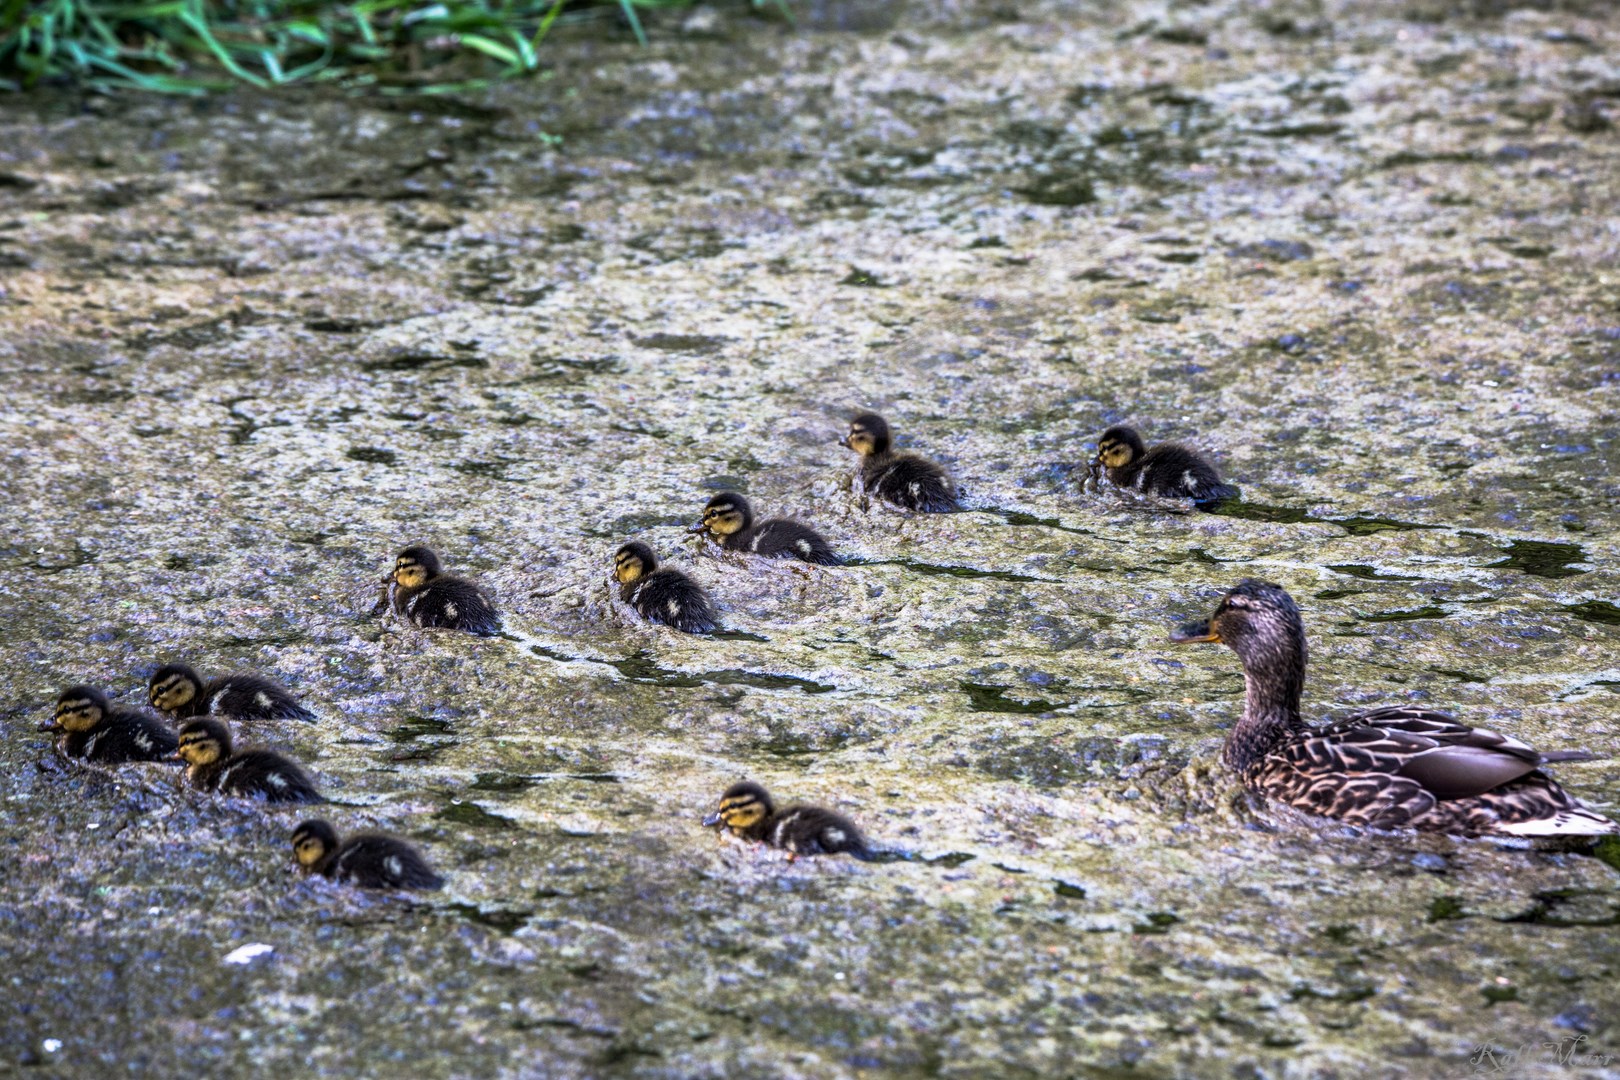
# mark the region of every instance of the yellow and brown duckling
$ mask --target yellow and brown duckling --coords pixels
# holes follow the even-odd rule
[[[239,673],[216,678],[205,682],[194,669],[184,664],[169,664],[157,670],[149,680],[149,699],[152,706],[177,721],[204,715],[222,715],[241,720],[295,720],[311,722],[317,718],[280,685],[255,675]]]
[[[104,694],[90,686],[76,685],[65,690],[59,697],[51,720],[40,725],[40,730],[62,732],[58,745],[63,754],[89,761],[108,764],[137,761],[165,761],[173,759],[177,745],[176,736],[160,718],[139,711],[112,706]]]
[[[814,806],[791,806],[777,812],[768,792],[758,783],[744,781],[731,786],[721,797],[717,812],[703,818],[703,826],[722,828],[743,839],[787,851],[792,859],[805,855],[846,853],[861,860],[871,859],[873,853],[859,829],[847,818],[833,811]]]
[[[645,618],[690,633],[708,633],[718,628],[717,614],[706,592],[686,575],[674,569],[659,569],[656,556],[646,543],[630,542],[620,547],[615,555],[614,577],[620,584],[621,598]]]
[[[323,802],[310,777],[295,763],[277,752],[259,749],[249,749],[234,753],[229,728],[217,718],[205,717],[188,721],[179,731],[177,757],[187,763],[187,779],[198,789],[233,796],[259,797],[274,803]]]
[[[371,889],[406,889],[435,890],[444,886],[444,879],[434,872],[417,849],[403,840],[377,833],[355,834],[340,843],[336,830],[325,820],[313,819],[299,823],[290,839],[298,863],[303,872],[320,874],[335,881]]]
[[[707,532],[727,550],[751,553],[774,558],[791,558],[822,565],[835,565],[840,561],[826,539],[813,529],[799,522],[783,518],[774,518],[756,523],[750,503],[739,493],[726,492],[715,496],[706,504],[701,520],[688,530],[693,533]]]
[[[395,611],[413,625],[424,628],[448,628],[486,636],[497,634],[501,629],[499,616],[487,594],[478,585],[464,579],[444,574],[437,553],[424,546],[411,546],[398,553],[391,577],[397,588],[394,598]]]
[[[864,491],[896,506],[917,511],[941,513],[961,510],[955,485],[942,466],[916,454],[893,451],[889,425],[881,415],[864,411],[852,420],[849,434],[838,442],[861,455],[860,480]]]
[[[1181,443],[1167,441],[1148,448],[1138,432],[1129,425],[1116,425],[1105,431],[1099,440],[1097,454],[1090,464],[1089,481],[1104,473],[1115,487],[1141,495],[1189,500],[1200,506],[1239,496],[1239,489],[1223,482],[1216,467],[1199,452]]]
[[[1227,739],[1222,758],[1251,790],[1313,814],[1380,829],[1408,828],[1470,836],[1573,837],[1620,833],[1620,825],[1583,806],[1539,768],[1549,762],[1589,759],[1580,751],[1541,753],[1516,739],[1458,723],[1444,713],[1408,706],[1382,707],[1318,727],[1306,726],[1299,711],[1306,664],[1306,638],[1300,611],[1288,593],[1277,585],[1247,579],[1227,593],[1209,621],[1186,626],[1172,633],[1172,642],[1220,642],[1236,652],[1244,669],[1246,692],[1243,714]]]

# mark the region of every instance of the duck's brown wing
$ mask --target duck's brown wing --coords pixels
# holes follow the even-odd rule
[[[1420,708],[1389,707],[1358,714],[1309,731],[1274,751],[1263,768],[1268,774],[1264,782],[1291,804],[1326,816],[1382,828],[1430,824],[1416,819],[1432,817],[1438,803],[1459,805],[1516,784],[1548,761],[1581,759],[1590,756],[1578,751],[1544,755],[1525,743],[1490,730],[1460,724],[1445,714]],[[1536,787],[1558,792],[1563,804],[1573,804],[1551,780]]]

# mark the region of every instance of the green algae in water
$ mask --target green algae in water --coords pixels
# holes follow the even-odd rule
[[[1084,899],[1088,894],[1083,886],[1060,879],[1053,879],[1053,891],[1056,896],[1067,899]]]
[[[478,828],[505,830],[518,828],[516,823],[510,819],[491,813],[475,803],[466,801],[453,801],[433,815],[437,819]]]
[[[1484,568],[1515,570],[1534,576],[1556,579],[1586,574],[1587,570],[1575,568],[1572,564],[1586,562],[1588,556],[1579,545],[1559,542],[1517,540],[1510,542],[1507,548],[1501,549],[1506,557],[1496,562],[1487,564]]]
[[[1202,507],[1204,511],[1212,515],[1279,524],[1319,523],[1337,525],[1355,537],[1389,531],[1400,532],[1443,528],[1441,526],[1410,522],[1378,516],[1359,515],[1345,518],[1314,517],[1306,508],[1272,506],[1248,501],[1224,500]]]
[[[482,909],[472,904],[459,902],[448,905],[446,910],[468,921],[494,929],[504,935],[508,935],[523,927],[535,912],[495,909]]]
[[[1351,577],[1363,580],[1380,580],[1385,581],[1408,580],[1421,580],[1416,576],[1384,573],[1371,566],[1356,564],[1328,564],[1325,568]]]
[[[1144,922],[1133,925],[1132,933],[1150,935],[1158,935],[1167,934],[1170,928],[1182,920],[1172,912],[1151,912],[1146,915]]]
[[[1460,920],[1468,916],[1458,898],[1450,896],[1440,896],[1431,901],[1426,921],[1435,922]]]
[[[1037,714],[1051,712],[1074,703],[1070,702],[1055,703],[1039,699],[1030,701],[1010,700],[1004,696],[1009,686],[958,682],[959,687],[968,694],[970,710],[977,712],[987,712],[1013,714]]]
[[[1607,625],[1620,626],[1620,606],[1606,601],[1587,601],[1563,606],[1563,610],[1581,620]]]
[[[1372,613],[1357,613],[1357,618],[1364,622],[1390,622],[1445,618],[1449,615],[1444,609],[1434,606],[1424,606],[1416,609],[1385,611]]]
[[[906,558],[884,560],[848,560],[845,565],[856,566],[896,565],[911,571],[930,576],[945,576],[1018,582],[1037,582],[1057,584],[1056,580],[1008,571],[986,570],[968,566],[947,564],[934,564]]]

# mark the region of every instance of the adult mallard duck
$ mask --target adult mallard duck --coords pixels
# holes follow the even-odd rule
[[[1222,757],[1251,790],[1313,814],[1380,829],[1408,828],[1470,836],[1569,837],[1620,833],[1620,825],[1581,805],[1539,767],[1550,762],[1589,759],[1592,755],[1577,751],[1541,753],[1516,739],[1458,723],[1442,712],[1399,705],[1360,713],[1320,727],[1306,726],[1299,712],[1306,662],[1306,638],[1299,609],[1287,592],[1277,585],[1248,579],[1224,596],[1210,621],[1185,626],[1171,634],[1172,642],[1221,642],[1234,650],[1242,664],[1247,688],[1243,714],[1226,742]]]

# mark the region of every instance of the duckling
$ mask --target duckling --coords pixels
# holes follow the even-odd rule
[[[426,546],[411,546],[398,553],[392,577],[398,587],[394,600],[395,611],[416,626],[424,628],[449,628],[485,636],[500,633],[500,619],[490,599],[478,585],[464,579],[443,574],[438,556]]]
[[[176,736],[159,718],[133,710],[114,707],[100,691],[85,685],[75,685],[61,692],[51,721],[40,724],[39,730],[63,732],[57,744],[63,754],[99,763],[172,760],[177,746]]]
[[[665,624],[688,633],[708,633],[718,628],[717,617],[710,599],[702,587],[676,569],[658,569],[657,557],[646,543],[631,541],[616,551],[614,576],[621,585],[621,598],[649,620]]]
[[[298,765],[280,754],[269,750],[249,749],[234,753],[229,728],[219,720],[210,717],[190,720],[179,730],[177,757],[187,762],[186,777],[200,790],[218,792],[225,795],[262,797],[271,803],[287,803],[323,801],[311,780]]]
[[[716,496],[707,503],[700,521],[688,530],[693,533],[708,532],[728,551],[742,551],[775,558],[794,558],[814,564],[836,565],[839,561],[826,539],[809,527],[794,520],[775,518],[755,524],[750,503],[739,493],[727,492]]]
[[[847,853],[858,859],[869,860],[873,854],[861,832],[849,819],[833,811],[813,806],[791,806],[777,813],[769,795],[760,784],[744,781],[729,787],[720,799],[718,811],[705,817],[702,822],[705,827],[723,827],[738,837],[788,851],[791,860],[803,855]]]
[[[326,820],[312,819],[300,823],[290,837],[297,862],[305,873],[318,873],[339,882],[372,889],[412,889],[435,890],[444,886],[444,879],[433,871],[416,847],[396,838],[378,833],[354,834],[341,844],[334,828]]]
[[[1276,585],[1247,578],[1224,597],[1210,620],[1173,631],[1171,642],[1220,642],[1238,654],[1247,685],[1243,714],[1224,745],[1223,762],[1239,774],[1247,788],[1313,814],[1380,829],[1409,828],[1470,836],[1586,836],[1620,833],[1620,825],[1580,804],[1539,768],[1548,762],[1590,759],[1581,751],[1541,753],[1517,739],[1457,723],[1447,714],[1411,706],[1384,707],[1315,727],[1306,725],[1299,712],[1306,662],[1306,637],[1299,609],[1286,591]]]
[[[1239,489],[1223,482],[1216,467],[1196,450],[1176,442],[1160,443],[1148,450],[1137,430],[1127,425],[1116,425],[1105,431],[1099,440],[1097,455],[1090,464],[1089,478],[1092,482],[1105,470],[1109,481],[1118,488],[1144,495],[1191,500],[1199,506],[1239,496]]]
[[[860,481],[865,491],[902,508],[935,513],[953,512],[961,509],[954,483],[941,466],[916,454],[892,451],[890,428],[883,417],[871,412],[863,412],[852,420],[848,436],[839,440],[839,444],[861,454]]]
[[[277,720],[286,719],[313,722],[316,716],[298,703],[288,691],[273,682],[251,674],[235,674],[216,678],[205,683],[194,669],[184,664],[169,664],[156,671],[149,680],[149,699],[152,706],[176,720],[211,714],[223,715],[242,720]]]

